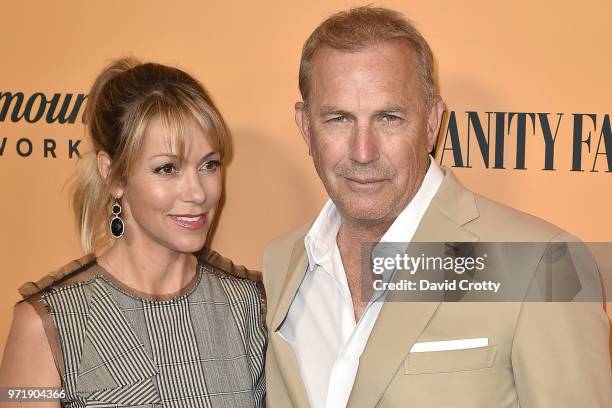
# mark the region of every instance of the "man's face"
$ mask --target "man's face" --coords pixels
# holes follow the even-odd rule
[[[411,50],[407,45],[395,42],[384,42],[354,53],[340,51],[325,47],[316,54],[312,63],[309,104],[306,109],[301,103],[296,104],[296,120],[308,146],[316,169],[329,195],[339,210],[344,220],[377,224],[393,222],[417,191],[428,168],[428,154],[436,138],[443,109],[443,102],[437,97],[432,103],[432,108],[427,111],[421,89],[418,85],[418,75]]]

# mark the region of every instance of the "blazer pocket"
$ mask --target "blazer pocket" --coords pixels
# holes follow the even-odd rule
[[[410,353],[404,361],[404,374],[423,374],[468,371],[492,367],[495,361],[497,353],[497,345],[468,349],[453,350],[426,352]]]

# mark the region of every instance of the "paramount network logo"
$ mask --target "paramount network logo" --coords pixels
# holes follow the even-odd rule
[[[78,120],[82,122],[82,114],[87,95],[68,93],[64,94],[58,93],[48,96],[41,92],[37,92],[27,97],[21,92],[0,92],[0,122],[9,122],[16,123],[21,122],[32,123],[43,122],[50,125],[58,124],[63,125],[74,125]],[[14,139],[0,134],[0,158],[9,152],[14,152],[17,156],[27,158],[34,155],[45,158],[57,158],[59,154],[69,158],[77,158],[82,157],[78,149],[81,139],[70,139],[58,141],[54,138],[39,138],[33,139],[24,135]]]

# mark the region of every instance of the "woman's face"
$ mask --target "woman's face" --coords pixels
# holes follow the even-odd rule
[[[169,150],[167,128],[158,120],[154,120],[149,126],[144,137],[143,151],[131,171],[122,190],[121,201],[125,226],[125,234],[123,238],[132,243],[140,242],[145,245],[161,246],[177,252],[188,253],[200,250],[205,244],[207,233],[214,219],[222,188],[220,153],[214,150],[199,126],[193,121],[186,127],[185,142],[185,160],[180,165],[176,153]]]

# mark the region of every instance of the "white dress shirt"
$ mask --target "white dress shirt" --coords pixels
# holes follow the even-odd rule
[[[361,355],[384,301],[370,301],[359,320],[355,321],[353,304],[336,239],[341,223],[340,214],[332,201],[328,200],[306,236],[304,241],[309,263],[305,276],[291,305],[286,319],[279,331],[282,337],[292,345],[310,403],[312,407],[340,408],[346,406],[354,383]],[[441,184],[444,174],[435,161],[430,158],[430,165],[421,186],[413,198],[381,238],[383,242],[410,242],[426,210]]]

